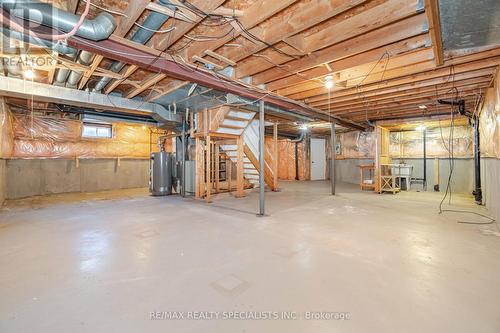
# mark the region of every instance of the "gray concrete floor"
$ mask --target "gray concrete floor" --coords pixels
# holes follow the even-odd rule
[[[339,186],[337,197],[328,196],[329,184],[324,182],[282,183],[282,193],[267,193],[268,217],[256,218],[257,193],[250,193],[245,199],[235,199],[226,194],[217,196],[212,204],[178,197],[150,198],[143,189],[87,195],[70,195],[10,202],[0,215],[0,332],[353,332],[500,332],[500,238],[496,236],[492,225],[467,225],[455,223],[457,219],[483,221],[478,217],[450,213],[438,215],[436,211],[441,194],[427,193],[403,193],[393,196],[362,192],[350,185]],[[169,312],[220,311],[221,318],[238,311],[244,316],[258,315],[264,311],[287,311],[288,316],[304,316],[306,312],[348,312],[350,320],[149,320],[152,311]],[[469,198],[455,196],[454,208],[480,211]]]

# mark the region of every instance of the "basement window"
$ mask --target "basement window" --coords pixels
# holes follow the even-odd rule
[[[89,138],[112,138],[112,126],[113,125],[109,124],[83,123],[82,137]]]

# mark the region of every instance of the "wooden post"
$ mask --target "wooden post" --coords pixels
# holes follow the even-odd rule
[[[203,194],[202,195],[203,183],[203,174],[204,176],[203,167],[204,162],[203,157],[203,149],[202,145],[201,140],[200,138],[196,138],[195,141],[196,162],[195,185],[195,197],[198,198],[202,198]]]
[[[204,171],[203,146],[200,138],[196,138],[196,171],[195,178],[195,194],[196,198],[202,198],[203,196],[203,185]]]
[[[244,191],[244,163],[243,156],[244,152],[243,141],[243,137],[239,136],[237,140],[237,184],[235,197],[239,198],[245,196]]]
[[[189,120],[191,125],[190,128],[190,136],[193,137],[194,135],[194,114],[192,113],[189,114],[190,118]]]
[[[206,138],[206,177],[205,181],[206,185],[206,194],[205,199],[207,203],[211,203],[211,150],[211,143],[210,136],[209,134]]]
[[[212,141],[211,146],[211,178],[210,185],[212,189],[215,189],[215,145]]]
[[[199,184],[200,172],[199,173],[200,167],[200,157],[199,159],[200,151],[200,139],[196,137],[195,142],[195,160],[196,164],[195,179],[195,198],[199,198],[200,196],[200,188]]]
[[[214,146],[215,148],[215,189],[216,193],[219,193],[220,189],[220,155],[219,144],[216,143]]]
[[[209,123],[208,110],[206,107],[203,112],[204,130],[204,135],[207,136],[209,132]]]
[[[273,145],[274,149],[273,164],[273,178],[274,176],[273,183],[273,191],[278,191],[278,163],[279,159],[278,142],[278,123],[274,123],[273,130]]]
[[[232,170],[232,162],[231,158],[226,158],[226,178],[228,186],[228,191],[231,192],[232,188],[232,182],[231,184],[232,176],[231,172]]]

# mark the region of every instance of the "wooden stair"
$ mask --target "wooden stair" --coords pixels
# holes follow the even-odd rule
[[[259,121],[254,119],[257,113],[253,111],[242,109],[235,109],[228,106],[222,106],[216,109],[209,110],[209,133],[213,136],[218,136],[224,138],[233,138],[242,137],[244,142],[244,156],[243,160],[244,166],[244,178],[250,182],[255,187],[259,187],[259,174],[260,170],[259,155],[259,142],[258,125]],[[274,190],[278,187],[274,182],[273,172],[271,167],[273,164],[273,155],[266,148],[265,157],[265,172],[264,176],[266,184]],[[237,164],[237,145],[233,143],[220,145],[222,152],[226,154],[233,163]]]

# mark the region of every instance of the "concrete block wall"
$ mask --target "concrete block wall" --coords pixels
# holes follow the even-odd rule
[[[481,163],[483,203],[487,208],[491,216],[498,221],[500,218],[500,160],[495,158],[482,158]]]
[[[73,192],[93,192],[107,190],[144,187],[148,187],[149,177],[149,160],[143,159],[123,159],[119,162],[115,159],[84,159],[80,160],[78,168],[75,159],[12,159],[5,162],[6,185],[5,196],[8,200],[33,196]]]

